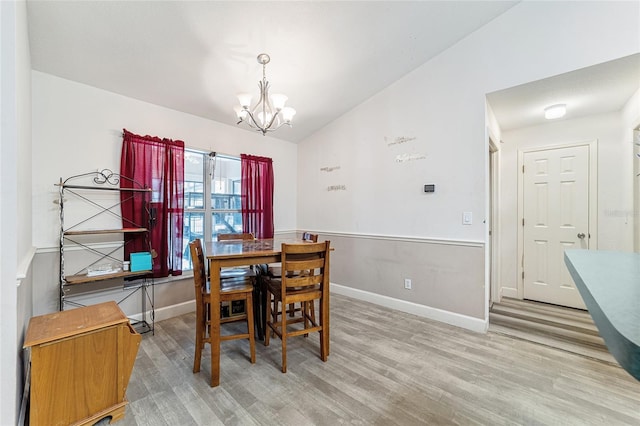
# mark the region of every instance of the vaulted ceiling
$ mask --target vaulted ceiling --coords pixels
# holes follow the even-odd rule
[[[256,60],[258,53],[267,52],[272,58],[266,70],[272,93],[283,93],[289,96],[288,104],[297,110],[292,129],[284,128],[270,135],[297,143],[514,6],[516,1],[322,1],[282,2],[260,1],[41,1],[27,0],[31,59],[33,69],[137,99],[236,126],[234,109],[237,93],[248,92],[257,97],[257,83],[263,72]],[[490,94],[489,99],[501,125],[507,128],[534,124],[542,119],[533,112],[560,95],[593,93],[599,99],[572,114],[589,114],[607,108],[619,108],[638,87],[638,57],[605,67],[583,70],[581,74],[563,76]]]
[[[386,1],[325,1],[281,2],[259,1],[27,1],[32,68],[36,70],[170,108],[232,125],[237,121],[234,111],[238,93],[249,92],[257,96],[257,83],[263,72],[255,57],[264,51],[272,57],[266,71],[273,93],[283,93],[289,96],[288,104],[297,110],[293,128],[276,131],[272,136],[297,143],[504,12],[517,2],[507,1],[420,1],[408,2]]]

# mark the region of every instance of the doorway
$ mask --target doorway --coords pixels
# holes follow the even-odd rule
[[[524,299],[581,309],[587,309],[564,263],[564,250],[569,249],[587,249],[595,247],[596,225],[596,141],[587,143],[539,148],[520,152],[519,165],[520,190],[518,195],[520,224],[519,229],[520,271],[519,294]]]
[[[500,257],[498,244],[499,238],[499,190],[499,146],[490,135],[489,140],[489,177],[488,224],[488,231],[489,253],[490,258],[488,271],[489,275],[489,295],[488,299],[489,303],[488,307],[490,310],[494,302],[500,300],[499,265],[499,261]]]

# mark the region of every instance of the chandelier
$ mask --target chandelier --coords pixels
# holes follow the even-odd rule
[[[244,93],[238,95],[240,106],[236,106],[235,109],[238,120],[237,124],[244,122],[257,131],[262,132],[263,135],[270,131],[274,131],[286,124],[291,128],[291,122],[296,112],[293,108],[284,106],[288,97],[282,94],[274,94],[269,97],[269,83],[266,79],[266,64],[270,62],[270,58],[268,54],[263,53],[257,56],[257,60],[263,67],[263,80],[258,82],[260,93],[260,97],[257,104],[251,108],[252,95]]]

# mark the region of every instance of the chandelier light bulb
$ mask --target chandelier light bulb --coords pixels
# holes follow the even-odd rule
[[[246,119],[247,115],[247,110],[242,108],[241,106],[238,106],[234,107],[235,112],[238,119],[242,120]]]
[[[274,108],[278,111],[282,110],[288,98],[286,95],[280,94],[274,94],[272,95],[271,96],[271,100]]]
[[[292,120],[294,115],[296,114],[296,110],[290,107],[286,107],[281,110],[283,119],[286,124],[290,124]]]
[[[272,118],[272,114],[268,112],[264,112],[260,111],[258,114],[258,118],[262,125],[263,126],[264,126],[268,125]]]
[[[242,108],[244,108],[248,109],[250,106],[252,98],[252,94],[243,93],[237,95],[240,104]]]

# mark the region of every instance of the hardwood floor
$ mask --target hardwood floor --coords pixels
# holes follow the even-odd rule
[[[583,356],[594,358],[614,365],[618,365],[614,357],[610,354],[589,313],[586,311],[538,302],[503,298],[500,303],[494,303],[489,313],[489,331],[525,340],[574,353]]]
[[[620,367],[496,333],[480,334],[334,294],[331,300],[331,354],[327,363],[320,361],[317,334],[306,339],[299,337],[288,341],[288,373],[280,373],[280,340],[274,339],[269,347],[257,344],[257,363],[249,364],[247,341],[223,342],[221,360],[221,385],[216,388],[209,388],[208,345],[199,374],[192,374],[194,346],[194,313],[156,323],[156,336],[144,335],[127,392],[129,402],[125,418],[117,425],[335,425],[339,424],[376,425],[640,425],[640,384]]]

